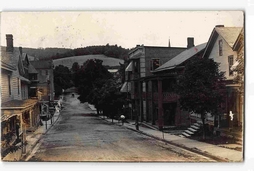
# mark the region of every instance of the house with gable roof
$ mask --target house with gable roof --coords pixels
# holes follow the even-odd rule
[[[157,110],[161,110],[163,121],[163,126],[169,126],[173,127],[184,126],[188,126],[191,124],[189,116],[189,112],[181,110],[180,107],[179,100],[178,102],[179,97],[176,93],[174,89],[175,83],[176,85],[176,80],[177,76],[181,74],[183,72],[185,64],[190,60],[197,57],[201,58],[203,54],[204,50],[206,46],[206,43],[203,43],[196,46],[190,47],[165,63],[153,71],[154,76],[153,77],[158,79],[161,83],[160,88],[158,88],[158,98],[162,98],[158,102],[158,106],[160,106],[161,107]]]
[[[213,30],[210,36],[206,47],[203,56],[205,58],[213,59],[215,62],[219,63],[219,70],[225,73],[226,83],[226,88],[227,94],[225,98],[224,109],[224,113],[219,116],[218,121],[219,119],[218,127],[221,131],[223,128],[231,130],[242,130],[243,107],[242,96],[238,90],[240,84],[234,81],[236,74],[232,68],[235,65],[237,65],[237,60],[239,53],[235,48],[235,45],[237,41],[243,45],[244,44],[243,40],[238,41],[240,35],[243,28],[241,27],[225,27],[222,25],[217,25]],[[243,55],[243,50],[240,50]]]
[[[138,46],[132,49],[129,53],[130,62],[126,69],[126,81],[123,85],[121,91],[123,92],[127,92],[128,99],[130,99],[133,117],[132,119],[137,118],[143,124],[147,123],[156,127],[159,129],[164,129],[167,127],[173,127],[189,125],[188,117],[188,113],[181,111],[178,102],[178,95],[174,92],[173,87],[178,72],[184,67],[179,65],[183,64],[188,58],[199,54],[204,51],[205,44],[198,46],[194,46],[194,38],[187,38],[187,47],[171,47],[169,42],[169,47],[162,47]]]
[[[29,79],[29,71],[28,67],[24,64],[28,61],[23,61],[22,56],[23,56],[21,48],[17,48],[13,46],[13,35],[7,33],[6,37],[7,43],[7,47],[1,47],[1,138],[2,136],[1,143],[2,158],[5,157],[4,160],[12,160],[14,159],[19,160],[21,156],[24,152],[24,148],[14,153],[9,153],[10,146],[18,146],[25,143],[25,131],[33,129],[37,127],[39,123],[39,110],[38,99],[34,98],[34,99],[29,98],[29,86],[31,82]]]

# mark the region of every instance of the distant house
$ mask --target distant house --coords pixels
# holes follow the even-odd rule
[[[26,130],[30,130],[37,127],[39,122],[39,110],[38,99],[30,99],[28,93],[30,83],[28,69],[24,64],[22,60],[22,50],[17,48],[13,47],[13,36],[10,34],[6,35],[7,44],[6,48],[1,47],[1,126],[2,124],[1,131],[2,139],[1,143],[2,151],[8,150],[9,146],[8,147],[7,139],[3,138],[7,135],[10,135],[13,139],[9,144],[15,144],[19,142],[24,139],[24,133]],[[17,159],[21,156],[21,152],[18,152],[14,154]],[[23,141],[20,142],[24,143]]]
[[[239,36],[244,28],[240,27],[224,27],[223,25],[219,25],[214,28],[211,34],[206,47],[203,57],[206,58],[212,59],[216,62],[220,64],[219,69],[220,71],[225,73],[226,80],[227,94],[225,98],[224,108],[224,113],[218,118],[219,122],[218,127],[221,128],[232,128],[236,127],[241,126],[242,122],[243,114],[243,104],[242,100],[243,96],[239,93],[238,89],[240,85],[234,81],[236,74],[232,68],[233,66],[237,64],[237,59],[239,55],[243,55],[243,48],[238,50],[239,46],[235,44],[241,44],[242,48],[244,43],[243,40],[243,33],[241,39]],[[242,40],[238,40],[239,38]]]
[[[54,99],[54,82],[53,67],[54,69],[53,61],[51,60],[46,60],[44,61],[30,61],[31,65],[34,66],[34,67],[38,73],[38,76],[35,80],[37,84],[37,88],[41,94],[41,101],[53,101]]]

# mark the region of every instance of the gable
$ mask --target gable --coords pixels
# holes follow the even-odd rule
[[[206,58],[209,56],[210,56],[210,54],[215,45],[215,43],[219,35],[225,42],[224,43],[224,45],[226,44],[231,48],[233,48],[233,46],[236,40],[242,29],[242,27],[215,27],[212,32],[210,36],[206,47],[205,50],[203,57]]]

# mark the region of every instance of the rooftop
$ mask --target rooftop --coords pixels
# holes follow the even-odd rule
[[[179,65],[193,56],[197,54],[205,48],[207,43],[203,43],[203,44],[198,45],[188,49],[182,52],[164,64],[157,68],[154,72],[157,72],[166,70],[175,68],[178,64]]]

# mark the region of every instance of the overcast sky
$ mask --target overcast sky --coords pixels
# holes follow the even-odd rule
[[[139,12],[135,11],[123,12],[125,11],[112,12],[106,11],[102,12],[98,11],[88,12],[4,12],[1,16],[1,45],[6,46],[5,34],[13,34],[14,40],[14,46],[31,47],[35,48],[44,47],[52,47],[75,48],[93,45],[104,45],[108,43],[111,45],[117,44],[125,48],[131,48],[139,44],[143,44],[149,46],[167,46],[169,38],[172,46],[186,47],[187,43],[187,37],[194,37],[196,45],[207,42],[210,34],[215,25],[224,25],[228,27],[242,27],[244,20],[243,12],[239,11],[156,11],[145,11]]]

